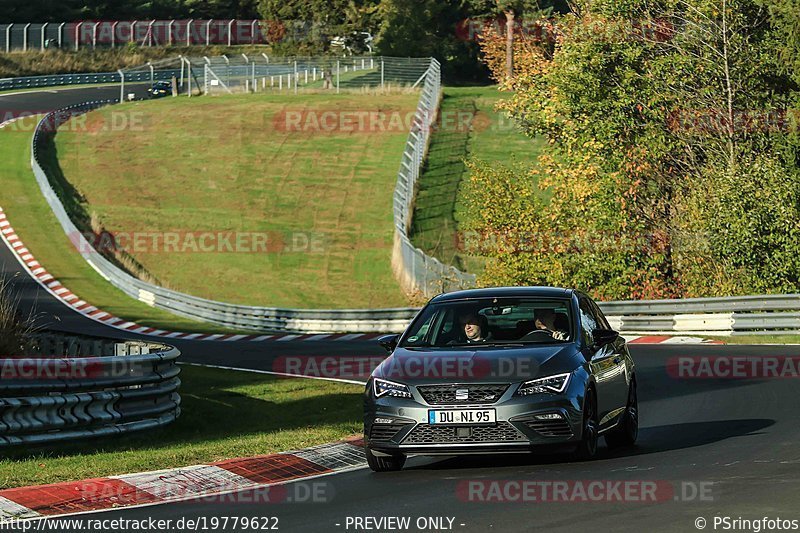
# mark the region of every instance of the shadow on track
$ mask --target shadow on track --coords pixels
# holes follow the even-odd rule
[[[762,430],[775,424],[773,419],[738,419],[707,422],[694,422],[641,428],[637,445],[633,448],[610,451],[606,447],[601,445],[596,459],[584,464],[589,464],[608,459],[644,455],[703,446],[735,437],[758,435]],[[498,468],[520,466],[561,464],[573,462],[565,451],[550,450],[549,453],[535,454],[477,455],[455,457],[427,464],[407,466],[405,470],[442,470],[476,468]]]

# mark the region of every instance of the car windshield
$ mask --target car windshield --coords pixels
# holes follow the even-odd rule
[[[573,323],[568,300],[558,300],[535,298],[488,298],[482,299],[449,301],[431,304],[425,308],[415,320],[399,345],[404,348],[427,347],[441,348],[485,345],[489,346],[515,344],[543,344],[571,342],[573,333]]]

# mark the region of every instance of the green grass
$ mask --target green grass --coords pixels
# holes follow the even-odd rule
[[[5,211],[17,233],[36,258],[58,279],[69,289],[86,301],[116,316],[155,328],[191,332],[225,333],[231,331],[219,327],[178,317],[168,312],[153,308],[129,297],[99,276],[80,255],[65,234],[45,200],[33,176],[30,164],[30,139],[38,117],[31,117],[0,130],[0,159],[3,163],[0,167],[0,205]]]
[[[250,373],[183,366],[181,391],[182,415],[173,425],[151,432],[102,440],[63,444],[51,448],[25,449],[5,453],[0,463],[0,487],[5,488],[60,482],[185,466],[291,450],[339,440],[360,433],[362,426],[362,386],[305,379],[284,379]]]
[[[480,271],[482,264],[482,259],[463,254],[457,247],[457,237],[460,223],[464,220],[462,183],[469,177],[464,161],[471,158],[500,163],[524,163],[534,161],[544,147],[544,141],[539,139],[532,140],[519,131],[510,120],[494,110],[494,105],[499,99],[508,97],[493,87],[445,87],[443,95],[441,115],[446,122],[432,134],[428,158],[419,183],[419,191],[416,201],[411,231],[413,243],[429,254],[446,263],[471,272]],[[473,128],[455,127],[459,117],[474,113]]]
[[[379,111],[404,115],[414,111],[419,94],[409,92],[394,94],[356,94],[246,95],[130,103],[99,110],[86,119],[87,128],[67,125],[56,137],[57,158],[71,194],[82,198],[83,219],[112,232],[152,234],[198,232],[239,232],[265,234],[269,239],[269,253],[164,253],[160,250],[133,251],[132,255],[145,271],[166,286],[201,297],[247,305],[320,308],[389,307],[406,305],[406,300],[392,274],[390,264],[392,237],[392,196],[399,162],[407,134],[404,127],[382,132],[321,132],[303,127],[300,131],[281,131],[274,119],[280,111]],[[139,126],[112,131],[93,126],[110,122],[113,117],[127,117]],[[225,282],[208,283],[209,278]]]
[[[727,344],[753,345],[766,344],[800,344],[800,335],[733,335],[731,336],[710,337],[711,339],[724,341]]]

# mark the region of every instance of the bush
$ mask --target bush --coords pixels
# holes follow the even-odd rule
[[[26,316],[19,314],[19,297],[14,293],[12,283],[7,280],[0,280],[0,357],[17,356],[24,355],[31,345],[31,335],[37,331],[33,314]]]

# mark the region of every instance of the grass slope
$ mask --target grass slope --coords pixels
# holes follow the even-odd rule
[[[445,87],[441,110],[442,126],[432,134],[428,158],[419,182],[419,188],[411,231],[414,244],[429,254],[444,262],[472,272],[480,270],[482,262],[479,258],[463,255],[457,248],[457,234],[462,216],[462,200],[461,183],[469,177],[464,160],[475,158],[490,162],[531,162],[538,156],[544,145],[544,140],[532,140],[521,133],[510,120],[494,110],[495,103],[505,96],[494,87]],[[460,123],[459,117],[474,113],[472,129],[455,126]]]
[[[80,255],[65,234],[44,198],[33,176],[30,166],[30,141],[36,118],[32,117],[8,126],[0,131],[0,159],[3,163],[0,167],[0,205],[6,212],[17,233],[36,258],[58,279],[81,298],[114,315],[145,325],[161,329],[216,333],[229,331],[222,328],[181,318],[164,311],[150,307],[127,296],[98,275]]]
[[[196,99],[171,99],[109,107],[85,119],[86,126],[69,125],[56,136],[57,157],[66,180],[84,200],[85,218],[92,218],[108,231],[141,234],[204,232],[254,232],[268,236],[270,253],[166,253],[148,250],[132,254],[145,270],[166,286],[198,296],[240,304],[314,308],[387,307],[406,305],[406,300],[391,273],[392,215],[391,204],[397,169],[407,134],[404,126],[385,130],[325,132],[313,127],[287,131],[281,125],[280,112],[292,112],[307,113],[346,112],[382,112],[404,117],[415,109],[418,93],[362,94],[246,95]],[[104,128],[115,121],[134,127]]]

